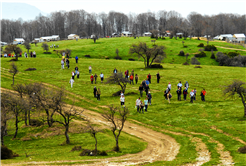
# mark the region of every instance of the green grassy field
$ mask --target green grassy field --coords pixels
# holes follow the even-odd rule
[[[75,105],[102,113],[102,109],[93,109],[93,107],[112,104],[120,106],[119,97],[113,97],[112,94],[121,88],[116,85],[109,85],[98,82],[97,84],[91,84],[88,69],[90,64],[92,67],[92,73],[98,75],[102,72],[106,78],[112,73],[115,66],[119,71],[132,70],[139,75],[139,81],[146,79],[149,72],[152,76],[152,82],[150,85],[150,90],[153,97],[151,106],[149,106],[148,112],[144,114],[138,114],[135,108],[135,101],[139,97],[138,90],[139,85],[127,85],[126,94],[126,105],[130,110],[130,115],[129,120],[136,120],[155,130],[173,136],[181,146],[179,153],[175,160],[166,162],[156,162],[149,165],[179,165],[195,161],[196,154],[195,147],[188,137],[173,135],[161,130],[166,130],[188,134],[195,136],[192,132],[203,133],[208,136],[198,135],[207,146],[211,154],[211,160],[206,165],[215,165],[219,163],[219,155],[216,150],[217,144],[209,141],[210,138],[218,141],[224,145],[226,150],[230,152],[236,165],[245,165],[246,161],[246,156],[237,152],[238,148],[245,145],[234,138],[236,137],[246,142],[245,128],[245,118],[243,118],[243,105],[237,95],[233,98],[226,98],[222,92],[222,86],[230,83],[234,79],[246,80],[245,76],[246,72],[245,68],[212,66],[217,63],[208,57],[200,60],[202,64],[200,68],[196,68],[192,65],[188,66],[181,65],[185,60],[185,58],[177,56],[178,51],[183,50],[181,40],[170,39],[164,40],[158,40],[155,44],[163,43],[167,48],[167,58],[163,62],[171,62],[175,64],[163,63],[163,69],[144,69],[144,65],[141,61],[115,60],[104,60],[104,56],[114,57],[116,47],[120,52],[120,56],[124,59],[131,58],[127,54],[131,44],[138,41],[138,39],[128,38],[113,38],[111,39],[99,39],[96,45],[92,40],[86,39],[75,41],[60,41],[54,43],[59,44],[60,48],[68,48],[73,50],[72,56],[78,55],[81,57],[78,64],[72,59],[70,69],[61,70],[60,60],[55,54],[47,55],[42,55],[40,45],[35,49],[39,58],[20,58],[16,63],[20,72],[15,76],[16,83],[43,82],[59,87],[65,86],[66,90],[72,93],[71,96],[78,100]],[[4,163],[12,163],[26,160],[22,151],[23,146],[35,151],[35,155],[34,159],[38,161],[48,161],[53,159],[47,156],[37,155],[44,152],[46,146],[52,146],[64,149],[66,152],[57,155],[60,157],[67,155],[68,159],[71,156],[78,160],[79,156],[68,154],[68,150],[72,148],[75,144],[87,144],[84,138],[87,136],[83,134],[70,134],[71,139],[74,145],[60,146],[58,145],[64,141],[63,135],[55,136],[58,141],[51,143],[45,139],[35,139],[31,141],[11,140],[10,137],[5,137],[6,145],[22,156],[11,160],[1,161]],[[179,81],[188,81],[191,89],[197,88],[197,100],[192,104],[188,101],[177,101],[176,86]],[[146,145],[138,139],[124,134],[121,139],[128,138],[131,143],[125,142],[124,144],[125,148],[121,154],[111,154],[114,156],[141,151]],[[1,87],[11,89],[12,78],[8,71],[10,64],[9,58],[1,58]],[[163,92],[170,81],[172,85],[172,91],[173,97],[170,105],[163,97]],[[110,132],[100,134],[101,144],[99,149],[104,150],[108,150],[104,145],[113,138]],[[80,79],[75,79],[74,88],[70,87],[69,80],[71,77],[71,73],[76,65],[78,66],[80,73]],[[187,51],[192,48],[194,53],[200,48],[193,46],[205,41],[186,40],[184,45],[188,45]],[[93,97],[93,86],[100,88],[102,93],[100,102]],[[203,88],[207,90],[206,102],[202,102],[199,95]],[[29,128],[21,128],[19,137],[20,139],[28,133]],[[157,85],[155,76],[158,71],[161,76],[161,81]],[[38,151],[35,150],[37,144],[41,144],[46,145]],[[30,67],[35,67],[37,71],[23,71]],[[139,38],[139,40],[151,43],[149,38]],[[213,129],[213,126],[225,132],[221,133]],[[87,54],[92,55],[91,59],[82,57]],[[73,93],[88,99],[86,100],[76,97]],[[218,48],[219,51],[230,51]],[[92,137],[88,143],[93,142]],[[52,155],[57,153],[52,151]],[[139,150],[136,148],[142,146]],[[47,140],[54,139],[52,137]],[[173,56],[170,50],[174,53]]]
[[[62,41],[48,42],[48,45],[51,46],[52,44],[59,45],[59,48],[52,48],[51,47],[49,51],[53,54],[43,54],[43,48],[41,47],[42,43],[38,43],[36,47],[33,43],[30,51],[35,51],[38,57],[45,58],[49,57],[50,58],[58,58],[55,50],[60,50],[71,49],[72,51],[71,57],[75,57],[76,55],[80,58],[84,58],[84,55],[89,55],[95,59],[105,59],[105,57],[112,59],[116,56],[115,50],[118,49],[119,51],[119,55],[123,60],[127,60],[131,58],[138,60],[138,58],[134,56],[128,54],[130,46],[134,43],[145,42],[151,47],[153,43],[150,41],[154,39],[147,37],[142,37],[134,39],[134,38],[123,37],[121,38],[101,38],[95,43],[90,39],[81,39],[77,41],[73,40]],[[160,45],[164,45],[166,48],[165,52],[167,56],[163,61],[164,63],[182,64],[186,61],[185,57],[177,56],[182,49],[186,53],[190,53],[189,59],[194,56],[194,54],[199,52],[198,50],[202,47],[197,47],[198,44],[202,43],[206,46],[207,41],[192,39],[193,40],[187,39],[188,40],[180,39],[176,39],[178,40],[166,38],[165,40],[159,39],[154,44]],[[233,51],[232,49],[239,49],[246,50],[243,46],[235,45],[221,41],[211,41],[208,43],[217,46],[219,46],[217,51],[214,51],[215,55],[219,51],[227,53]],[[211,53],[210,51],[206,51],[207,57],[200,58],[199,61],[202,65],[219,65],[214,59],[210,59]],[[235,50],[242,55],[246,55],[246,51]],[[20,45],[23,51],[27,51],[26,50],[23,45]],[[189,46],[186,48],[183,47],[182,41],[184,41],[184,45]],[[219,48],[219,47],[225,47],[231,49]]]

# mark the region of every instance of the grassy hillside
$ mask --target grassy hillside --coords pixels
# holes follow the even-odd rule
[[[138,58],[134,56],[128,54],[130,46],[134,43],[142,42],[146,42],[150,47],[153,44],[150,37],[131,38],[125,37],[119,38],[101,38],[95,43],[90,39],[81,39],[77,41],[73,40],[60,41],[52,42],[48,42],[49,47],[51,44],[59,45],[59,48],[52,48],[49,50],[53,54],[43,54],[43,50],[40,43],[37,44],[37,48],[33,43],[31,51],[36,51],[38,57],[47,58],[47,57],[52,58],[58,58],[55,50],[62,50],[67,48],[72,50],[72,57],[78,56],[80,58],[84,58],[84,55],[89,55],[93,58],[100,59],[105,59],[106,56],[112,59],[116,56],[115,50],[118,49],[119,51],[119,56],[123,58],[121,59],[128,60],[129,58],[133,58],[138,61]],[[158,45],[163,45],[167,48],[165,50],[167,58],[165,58],[163,62],[168,63],[181,64],[185,62],[185,57],[177,56],[182,49],[186,53],[190,53],[189,59],[194,56],[194,54],[199,52],[200,47],[197,47],[198,44],[203,43],[206,45],[207,41],[192,39],[193,40],[187,39],[188,40],[180,39],[172,39],[166,38],[165,40],[159,39],[154,43]],[[239,49],[246,50],[243,46],[234,45],[221,41],[213,41],[208,43],[217,46],[218,51],[227,53],[232,51],[236,51],[242,55],[246,55],[246,51],[234,50]],[[211,53],[210,51],[206,52],[207,56],[199,59],[202,65],[215,65],[219,64],[213,59],[210,59]],[[186,48],[183,47],[182,41],[184,41],[184,45],[189,46]],[[20,46],[24,52],[26,51],[24,47]],[[224,48],[218,48],[220,47],[226,47]],[[213,52],[216,54],[217,51]]]
[[[192,132],[207,134],[198,136],[205,142],[211,152],[212,160],[206,165],[214,165],[219,163],[219,156],[216,150],[217,143],[212,143],[209,139],[211,138],[223,144],[226,150],[230,152],[236,165],[245,165],[245,155],[237,152],[238,148],[245,145],[234,138],[236,137],[246,142],[245,127],[246,118],[243,118],[243,105],[237,95],[233,98],[226,98],[222,92],[222,86],[229,83],[234,79],[239,79],[246,82],[245,72],[245,68],[233,67],[225,67],[201,65],[203,68],[196,68],[192,65],[188,66],[184,66],[180,64],[164,64],[164,69],[144,69],[143,62],[133,61],[126,61],[95,59],[80,59],[78,66],[73,59],[71,62],[71,69],[61,70],[60,63],[60,59],[53,55],[45,57],[45,55],[41,55],[37,58],[22,58],[16,63],[20,71],[16,76],[16,83],[40,82],[44,82],[58,87],[65,86],[66,90],[74,94],[87,98],[88,100],[81,99],[74,104],[100,113],[102,109],[94,109],[96,107],[113,104],[120,106],[119,97],[113,97],[112,94],[121,88],[116,85],[109,85],[101,83],[93,84],[90,83],[88,68],[92,64],[92,74],[103,72],[106,78],[112,73],[115,66],[119,71],[134,70],[139,76],[140,81],[145,80],[149,72],[152,76],[152,84],[150,84],[150,90],[153,97],[151,106],[149,106],[148,112],[144,114],[137,113],[135,106],[135,101],[139,97],[138,90],[139,85],[127,85],[126,94],[126,106],[131,110],[130,119],[139,121],[144,125],[160,132],[171,135],[180,143],[181,147],[180,151],[176,159],[170,162],[157,162],[156,165],[180,165],[194,160],[194,148],[188,137],[174,135],[164,131],[166,130],[188,134],[195,136]],[[120,56],[128,58],[127,51],[132,42],[137,42],[138,39],[128,38],[112,39],[101,39],[94,45],[90,39],[79,40],[77,43],[81,43],[81,46],[74,41],[65,41],[56,42],[62,48],[69,48],[73,50],[73,55],[77,55],[81,56],[88,54],[95,58],[101,58],[105,56],[113,57],[115,48],[119,48]],[[192,104],[187,101],[177,101],[176,86],[179,81],[185,82],[188,81],[190,85],[190,90],[196,88],[197,90],[197,100]],[[11,89],[12,77],[7,71],[11,63],[8,58],[1,58],[1,86],[5,88]],[[161,40],[155,43],[165,43],[169,51],[178,52],[182,46],[181,40],[170,39],[165,41]],[[74,87],[71,89],[69,82],[72,70],[77,65],[82,76],[78,79],[75,79]],[[163,92],[170,81],[172,85],[172,91],[173,97],[170,104],[163,98]],[[102,93],[100,102],[93,97],[93,86],[100,88]],[[203,42],[194,40],[190,41],[187,40],[185,44],[189,46],[188,50],[193,47],[195,52],[199,49],[191,44]],[[173,60],[168,57],[175,57],[175,63],[182,63],[182,59],[175,54],[170,56],[168,53],[166,62]],[[199,95],[203,88],[207,90],[206,102],[202,102]],[[12,146],[15,140],[6,139],[8,145],[15,151],[19,152],[17,146]],[[159,84],[156,83],[155,73],[160,72],[161,80]],[[215,60],[211,60],[207,57],[203,64],[210,64]],[[30,67],[36,67],[37,71],[23,71]],[[140,38],[139,41],[149,42],[150,38]],[[38,46],[35,52],[42,52]],[[75,99],[79,99],[79,96],[72,95]],[[14,162],[19,159],[13,159],[8,162]],[[218,132],[215,128],[223,131],[222,133]],[[22,146],[21,140],[19,146]]]

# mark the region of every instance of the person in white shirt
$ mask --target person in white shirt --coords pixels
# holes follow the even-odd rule
[[[181,88],[179,89],[182,90],[182,85],[181,80],[177,85],[177,89]]]
[[[137,110],[140,114],[140,110],[139,110],[141,102],[140,97],[136,100],[136,104]]]
[[[101,80],[101,84],[103,82],[104,76],[101,72],[100,76]]]
[[[194,91],[193,89],[190,93],[190,98],[191,98],[190,102],[193,103],[194,95]]]
[[[89,67],[89,72],[91,75],[92,69],[91,64]]]
[[[7,57],[7,54],[5,52],[4,57]]]
[[[73,87],[74,79],[72,79],[72,76],[69,82],[71,85],[71,89]]]
[[[171,90],[171,84],[170,81],[167,88],[169,89],[170,92]]]
[[[24,54],[27,59],[28,57],[28,56],[26,52]]]
[[[61,63],[61,69],[64,69],[64,60],[62,58]]]
[[[121,106],[122,107],[123,106],[124,108],[125,103],[124,105],[125,101],[125,98],[123,94],[120,98]]]

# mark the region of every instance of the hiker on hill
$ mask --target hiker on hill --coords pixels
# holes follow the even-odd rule
[[[98,77],[96,73],[95,73],[94,77],[95,83],[96,84],[97,77]]]
[[[177,91],[176,90],[178,97],[178,101],[181,101],[181,88],[179,87]]]
[[[75,70],[75,76],[77,74],[78,68],[76,65]]]
[[[184,100],[186,101],[186,99],[188,92],[186,86],[183,91]]]
[[[171,84],[170,81],[167,87],[169,90],[170,92],[171,90]]]
[[[147,78],[149,82],[150,84],[151,82],[151,77],[150,72],[147,76]]]
[[[194,96],[193,99],[196,100],[196,92],[197,94],[196,87],[193,92],[194,92]]]
[[[186,85],[184,85],[188,92],[189,84],[187,80],[185,84]]]
[[[159,71],[156,75],[157,79],[157,83],[159,83],[160,77]]]
[[[121,107],[124,107],[125,103],[124,105],[125,102],[125,98],[124,95],[120,97]]]
[[[100,75],[101,80],[101,84],[103,82],[104,76],[102,72]]]
[[[113,73],[117,73],[117,70],[116,67],[113,71]]]
[[[177,85],[177,89],[181,88],[179,89],[182,90],[182,85],[181,80]]]
[[[170,90],[167,95],[167,98],[170,105],[170,100],[172,97],[171,92],[170,94]]]
[[[96,99],[96,94],[97,90],[96,86],[94,86],[93,91],[94,96]]]
[[[145,90],[146,86],[146,81],[144,80],[143,79],[142,84],[142,85]]]
[[[206,92],[204,88],[201,92],[201,100],[204,101],[205,101],[205,98]]]
[[[91,64],[89,67],[89,72],[91,75],[92,69]]]
[[[74,79],[75,74],[73,70],[72,72],[72,78],[74,81]]]
[[[140,94],[141,98],[143,94],[143,89],[144,89],[142,84],[140,84],[139,89]]]
[[[78,63],[78,59],[79,59],[77,55],[76,55],[75,59],[76,63]]]
[[[134,76],[132,74],[130,77],[130,84],[133,84],[134,86],[133,78],[134,80]]]
[[[191,98],[190,102],[193,103],[194,97],[194,91],[193,89],[190,93],[190,98]]]
[[[140,106],[140,100],[141,102],[140,97],[136,100],[136,104],[137,112],[141,113],[140,112],[139,110]]]
[[[71,89],[73,86],[74,80],[71,76],[71,78],[69,82],[71,85]]]
[[[151,105],[151,101],[152,97],[151,93],[149,92],[147,96],[148,97],[148,101],[149,105]]]
[[[140,114],[142,110],[142,113],[144,113],[144,105],[142,101],[140,101]]]
[[[69,70],[69,59],[67,57],[66,61],[66,65]]]
[[[146,86],[150,84],[148,83],[150,83],[148,79],[146,79],[145,82]]]
[[[125,78],[128,79],[129,71],[127,69],[125,72]]]
[[[90,77],[91,83],[92,84],[93,84],[94,78],[93,73]]]
[[[146,113],[147,112],[148,104],[148,98],[146,97],[144,101],[145,109]]]
[[[149,89],[150,89],[148,85],[146,85],[145,89],[146,95],[148,95]]]
[[[167,101],[168,99],[167,94],[169,93],[167,92],[171,92],[170,91],[168,87],[164,92],[164,96]]]
[[[96,93],[97,99],[98,100],[100,101],[100,98],[101,92],[99,88],[98,89]]]
[[[80,74],[78,70],[77,73],[77,78],[79,78]]]
[[[135,81],[137,85],[138,79],[138,75],[136,73],[135,77]]]
[[[64,69],[64,59],[62,59],[61,62],[61,69]]]

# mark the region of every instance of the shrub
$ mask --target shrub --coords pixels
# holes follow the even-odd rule
[[[79,155],[80,156],[89,156],[91,152],[92,151],[88,149],[84,149]]]
[[[98,155],[103,156],[107,156],[108,155],[106,151],[102,150],[104,151],[98,151]]]
[[[32,71],[37,69],[35,68],[29,68],[24,71]]]
[[[82,150],[81,146],[74,146],[71,151],[78,151]]]
[[[165,37],[162,37],[162,40],[165,40]]]
[[[196,47],[204,47],[204,45],[205,44],[201,43]]]
[[[228,56],[231,58],[235,57],[239,55],[239,53],[235,52],[230,52],[229,51]]]
[[[213,51],[211,50],[216,51],[217,51],[217,48],[213,45],[206,45],[204,48],[205,51]]]
[[[211,57],[209,58],[214,59],[215,59],[215,56],[213,51],[211,51]]]
[[[163,56],[158,55],[154,61],[154,62],[159,63],[161,63],[164,58]]]
[[[196,66],[193,68],[203,68],[200,66]]]
[[[135,59],[131,58],[127,59],[130,61],[135,61]]]
[[[190,63],[187,62],[183,63],[183,65],[190,65],[188,64]]]
[[[162,68],[164,67],[160,64],[154,64],[150,65],[150,68]]]
[[[183,50],[181,50],[178,55],[180,56],[184,56],[185,54]]]
[[[53,54],[50,52],[42,52],[45,54]]]
[[[91,58],[91,56],[89,55],[85,55],[85,57]]]
[[[151,38],[155,38],[154,34],[152,32],[151,37]]]
[[[239,153],[241,153],[245,154],[246,152],[246,146],[242,146],[244,147],[240,147],[238,150]]]
[[[30,119],[30,125],[33,126],[40,126],[44,124],[42,121],[35,119]]]
[[[119,152],[120,150],[120,148],[116,146],[112,149],[112,150],[116,152]]]
[[[112,94],[112,96],[120,96],[122,90],[120,90]]]
[[[1,148],[1,159],[9,159],[13,158],[13,151],[7,148],[6,146],[2,145]]]
[[[196,65],[200,65],[200,62],[195,58],[197,57],[192,57],[191,60],[191,64]]]
[[[189,46],[185,45],[182,47],[186,48]]]
[[[202,52],[198,53],[200,54],[195,54],[195,57],[200,57],[198,58],[205,57],[206,57],[206,53]]]
[[[118,60],[122,60],[122,58],[121,57],[117,55],[117,56],[114,57],[114,59]]]

